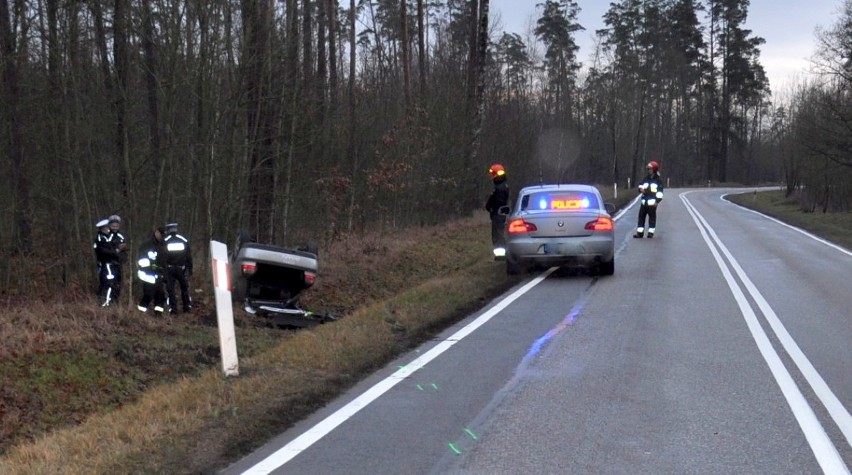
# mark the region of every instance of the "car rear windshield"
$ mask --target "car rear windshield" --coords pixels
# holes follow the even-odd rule
[[[521,211],[580,211],[588,209],[598,209],[600,208],[597,196],[593,193],[580,191],[565,191],[555,190],[551,191],[533,192],[522,197],[521,206]]]

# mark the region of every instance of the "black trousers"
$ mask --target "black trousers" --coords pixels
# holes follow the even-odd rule
[[[177,306],[178,302],[176,296],[175,287],[177,283],[180,287],[182,304],[184,312],[191,310],[191,299],[186,271],[184,266],[169,266],[166,273],[166,285],[169,301],[169,305],[172,310],[177,311]]]
[[[158,280],[157,283],[153,284],[145,282],[142,283],[143,295],[139,303],[140,310],[147,309],[153,300],[155,314],[162,314],[164,310],[166,301],[165,294],[162,281]]]
[[[99,303],[103,306],[108,306],[116,302],[119,296],[121,281],[121,268],[120,264],[114,263],[99,263],[98,268],[99,284],[98,293]]]
[[[638,223],[637,227],[645,228],[646,216],[648,221],[648,228],[656,228],[656,206],[640,205],[639,212]]]
[[[494,247],[505,247],[505,230],[506,216],[497,214],[491,214],[491,233],[492,243]]]

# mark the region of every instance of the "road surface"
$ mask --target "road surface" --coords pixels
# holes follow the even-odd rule
[[[532,275],[485,308],[364,381],[336,401],[222,472],[228,474],[563,474],[574,473],[651,474],[720,473],[755,474],[850,473],[852,453],[852,253],[722,199],[726,190],[670,190],[659,210],[655,239],[631,239],[637,212],[635,205],[616,221],[616,275],[599,278],[553,269]]]

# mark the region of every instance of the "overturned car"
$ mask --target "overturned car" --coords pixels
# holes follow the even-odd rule
[[[233,276],[232,295],[235,302],[242,303],[246,312],[270,318],[270,323],[278,326],[293,327],[306,327],[335,320],[332,315],[318,314],[302,308],[297,304],[300,296],[314,284],[317,277],[318,261],[316,244],[308,244],[304,248],[294,249],[254,242],[247,231],[240,231],[230,257]]]

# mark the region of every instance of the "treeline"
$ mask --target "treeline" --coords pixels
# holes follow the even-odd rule
[[[847,90],[848,33],[839,25],[823,32],[826,82],[804,85],[787,104],[774,104],[759,56],[763,40],[745,28],[749,0],[622,0],[610,4],[590,64],[578,59],[577,34],[588,34],[577,21],[578,3],[572,0],[544,0],[537,9],[539,16],[529,37],[499,32],[490,20],[489,0],[0,0],[0,123],[3,186],[0,190],[0,248],[5,254],[26,256],[48,248],[65,281],[90,273],[93,258],[88,248],[98,218],[120,213],[127,233],[138,241],[153,225],[175,219],[183,232],[201,242],[213,238],[229,242],[239,228],[247,228],[261,241],[295,245],[308,239],[326,242],[360,230],[434,223],[466,214],[481,206],[490,184],[485,172],[493,161],[507,165],[513,187],[540,181],[578,181],[606,184],[635,182],[647,160],[659,160],[671,186],[786,181],[791,191],[821,192],[813,208],[849,207],[849,115],[852,109]]]

